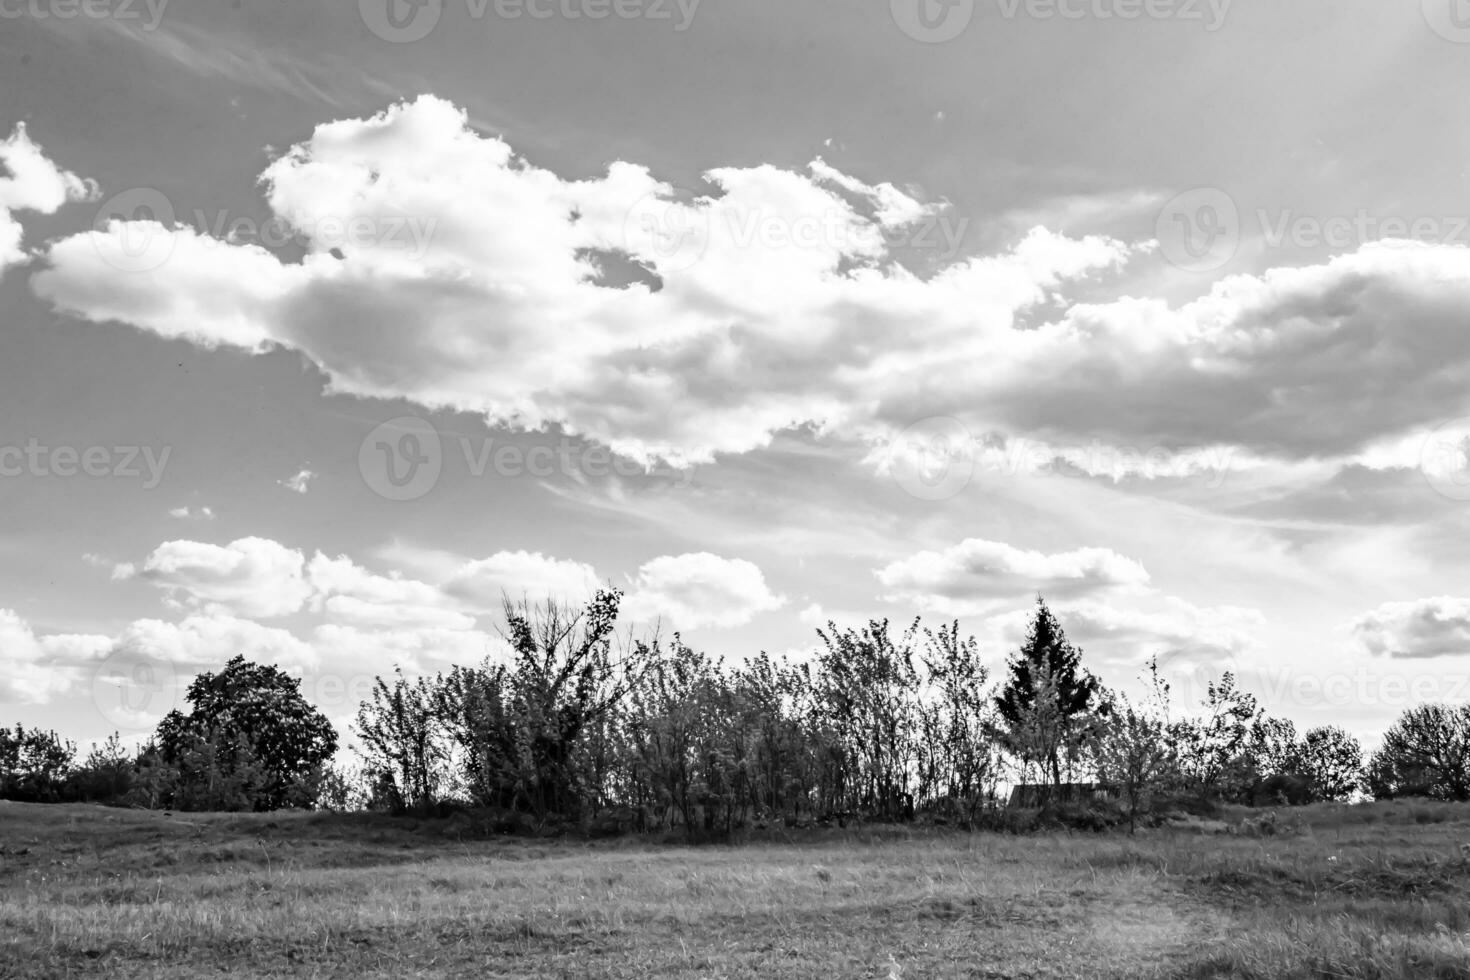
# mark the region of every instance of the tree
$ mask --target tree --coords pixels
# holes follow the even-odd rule
[[[66,778],[71,771],[76,749],[74,743],[63,741],[56,733],[35,728],[26,729],[18,723],[11,732],[0,727],[0,799],[33,802],[50,802],[60,799]]]
[[[1387,732],[1383,744],[1369,762],[1365,788],[1376,798],[1387,799],[1403,796],[1426,796],[1438,799],[1460,801],[1470,800],[1470,704],[1454,707],[1432,704],[1412,708],[1405,712]]]
[[[424,810],[433,806],[446,779],[449,755],[440,714],[436,687],[420,676],[411,682],[403,676],[401,669],[395,668],[396,678],[391,686],[380,677],[376,678],[371,698],[360,705],[354,728],[363,744],[363,754],[376,782],[375,797],[391,810]]]
[[[817,633],[826,648],[819,656],[820,678],[816,694],[829,723],[841,735],[842,759],[847,770],[842,781],[846,799],[842,810],[860,810],[877,819],[898,820],[913,817],[913,802],[910,782],[918,752],[918,678],[915,667],[914,644],[919,627],[917,621],[896,641],[891,635],[888,621],[871,621],[862,629],[838,629],[834,623]]]
[[[1124,695],[1109,699],[1109,710],[1100,722],[1093,746],[1093,753],[1100,780],[1116,789],[1127,813],[1130,836],[1135,832],[1139,816],[1150,811],[1156,797],[1177,769],[1177,761],[1168,734],[1169,723],[1167,717],[1169,686],[1160,675],[1156,657],[1149,662],[1146,675],[1151,687],[1151,696],[1145,706],[1135,707]]]
[[[1313,799],[1325,801],[1346,801],[1360,785],[1363,777],[1363,756],[1361,747],[1357,740],[1341,729],[1333,726],[1326,726],[1308,730],[1298,747],[1297,766],[1310,783]]]
[[[1061,786],[1064,749],[1077,744],[1086,728],[1106,707],[1101,700],[1101,684],[1081,666],[1081,651],[1068,641],[1062,628],[1040,596],[1025,644],[1008,664],[1009,678],[996,700],[996,709],[1003,723],[1001,732],[1009,749],[1028,763],[1038,763],[1057,789]]]
[[[201,673],[190,686],[185,698],[192,707],[188,716],[174,709],[159,724],[156,735],[159,750],[166,761],[177,766],[189,756],[202,765],[207,755],[209,765],[228,778],[251,770],[257,783],[242,790],[253,810],[270,810],[287,806],[310,807],[314,802],[321,769],[337,749],[337,734],[327,719],[300,695],[300,682],[275,667],[248,662],[240,655],[229,661],[219,673]]]
[[[1169,734],[1179,753],[1181,774],[1203,799],[1229,795],[1252,778],[1249,755],[1250,739],[1260,713],[1254,696],[1237,688],[1234,673],[1226,672],[1218,682],[1209,684],[1204,705],[1206,712],[1203,718],[1185,720],[1171,725]]]

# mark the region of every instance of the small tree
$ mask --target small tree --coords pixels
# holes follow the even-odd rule
[[[1300,743],[1297,763],[1300,770],[1309,780],[1314,800],[1343,801],[1348,799],[1361,784],[1363,777],[1363,756],[1361,747],[1357,740],[1340,728],[1328,726],[1309,730]]]
[[[1145,706],[1136,707],[1123,695],[1111,700],[1110,709],[1100,722],[1093,748],[1099,779],[1117,790],[1127,812],[1130,836],[1135,832],[1139,816],[1149,812],[1156,798],[1178,766],[1168,735],[1169,725],[1167,715],[1169,687],[1160,675],[1156,658],[1149,662],[1147,678],[1151,683],[1151,698]]]
[[[61,798],[66,779],[71,771],[76,750],[76,744],[62,740],[55,732],[35,728],[26,729],[18,723],[11,732],[0,727],[0,799],[33,802],[52,802]]]
[[[1217,798],[1237,790],[1240,784],[1249,780],[1249,740],[1259,711],[1255,697],[1237,688],[1234,673],[1226,672],[1219,682],[1209,684],[1204,705],[1206,712],[1203,718],[1186,720],[1171,725],[1169,734],[1179,753],[1181,773],[1202,799]]]
[[[360,705],[354,728],[363,744],[362,753],[377,784],[373,795],[380,804],[391,809],[423,810],[433,806],[448,775],[449,751],[436,702],[436,688],[422,677],[411,682],[404,677],[401,668],[395,668],[395,680],[391,686],[380,677],[376,679],[371,698]]]

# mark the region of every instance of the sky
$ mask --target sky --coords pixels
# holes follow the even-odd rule
[[[196,675],[240,654],[290,670],[343,733],[371,678],[497,657],[501,597],[582,599],[600,586],[623,589],[626,626],[661,629],[735,663],[759,652],[810,658],[822,624],[961,620],[999,672],[1041,593],[1103,681],[1126,691],[1153,656],[1185,700],[1226,671],[1299,728],[1336,723],[1370,743],[1413,703],[1470,700],[1470,101],[1470,9],[1460,0],[889,0],[351,0],[198,4],[161,0],[0,0],[0,722],[47,726],[79,741],[146,733]]]

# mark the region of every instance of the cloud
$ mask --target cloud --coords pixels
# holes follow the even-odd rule
[[[474,617],[453,607],[454,603],[438,587],[396,575],[383,576],[366,571],[344,555],[334,559],[318,553],[307,565],[307,577],[314,591],[313,608],[323,612],[335,623],[358,627],[376,627],[402,630],[423,629],[446,630],[469,630],[475,625]]]
[[[1059,599],[1075,598],[1108,590],[1140,589],[1148,585],[1149,575],[1141,564],[1105,548],[1087,548],[1052,555],[1018,549],[1003,543],[969,538],[943,551],[924,551],[875,571],[876,578],[889,592],[883,596],[885,601],[912,604],[922,611],[953,615],[971,615],[991,607],[998,601],[1038,592]]]
[[[221,243],[189,230],[144,223],[57,242],[33,288],[57,307],[95,321],[121,321],[169,338],[256,351],[284,347],[303,352],[326,373],[333,391],[480,413],[495,422],[530,427],[556,424],[642,461],[696,462],[766,446],[781,430],[814,424],[855,437],[883,431],[927,409],[912,378],[959,365],[968,373],[961,391],[1039,346],[1040,338],[1014,329],[1016,312],[1046,301],[1063,285],[1119,265],[1131,250],[1098,236],[1075,240],[1036,229],[1004,255],[956,261],[927,281],[896,265],[887,243],[911,221],[933,210],[890,185],[859,182],[818,161],[805,173],[764,166],[710,170],[704,196],[683,195],[636,164],[617,161],[599,178],[568,181],[518,158],[504,141],[475,134],[455,106],[428,96],[373,117],[326,123],[263,173],[270,209],[311,241],[305,259],[290,265],[256,245]],[[123,272],[122,235],[171,237],[168,264],[146,275]],[[644,266],[656,284],[600,285],[596,253],[619,253]]]
[[[279,485],[295,493],[304,495],[308,492],[310,482],[316,475],[311,469],[303,469],[287,480],[277,481]]]
[[[1355,640],[1369,655],[1402,659],[1417,659],[1470,653],[1470,599],[1442,596],[1411,601],[1386,603],[1354,620],[1348,627]]]
[[[708,552],[656,558],[641,567],[629,591],[625,607],[627,615],[635,621],[663,620],[676,629],[694,629],[702,627],[728,628],[743,625],[760,613],[777,609],[785,605],[786,599],[771,592],[760,569],[746,560],[721,558]]]
[[[259,351],[279,346],[302,352],[324,371],[334,391],[478,413],[497,423],[533,427],[556,424],[638,459],[690,463],[767,446],[780,431],[809,425],[831,435],[880,442],[922,418],[953,414],[980,435],[1024,436],[1066,449],[1099,442],[1147,451],[1240,447],[1249,455],[1290,460],[1349,457],[1470,408],[1470,248],[1383,240],[1318,265],[1225,278],[1201,299],[1176,307],[1153,297],[1067,305],[1066,290],[1153,249],[1100,237],[1072,238],[1037,227],[999,255],[958,258],[924,279],[897,263],[894,232],[934,210],[891,184],[859,180],[818,161],[802,172],[768,166],[712,168],[703,193],[681,193],[635,163],[615,162],[599,177],[572,181],[518,158],[505,141],[476,134],[453,104],[428,96],[369,118],[327,122],[262,175],[271,209],[311,241],[304,261],[288,264],[256,245],[220,243],[188,230],[137,223],[131,232],[173,237],[169,264],[145,276],[117,269],[125,226],[56,242],[33,288],[58,308],[94,321],[123,321],[162,336]],[[597,253],[626,255],[657,281],[614,288],[599,281]],[[1030,322],[1055,302],[1063,311],[1048,323]]]
[[[213,520],[215,515],[211,507],[205,506],[194,508],[186,506],[170,509],[169,516],[183,520]]]
[[[1112,663],[1136,667],[1155,657],[1174,672],[1204,666],[1228,669],[1252,647],[1266,622],[1259,610],[1233,606],[1201,607],[1175,597],[1165,597],[1161,606],[1147,610],[1091,600],[1050,605],[1072,642]],[[1002,645],[1014,649],[1024,638],[1035,610],[1028,607],[987,619],[987,626]]]
[[[18,123],[11,135],[0,143],[0,274],[9,266],[24,262],[27,257],[22,247],[23,228],[12,214],[17,211],[30,211],[52,215],[69,201],[88,200],[96,196],[96,185],[56,166],[30,138],[24,123]]]
[[[179,539],[161,544],[147,558],[138,576],[169,592],[171,599],[181,597],[186,606],[203,609],[218,608],[249,617],[270,617],[287,615],[300,610],[312,591],[304,576],[305,559],[302,553],[268,539],[249,537],[221,546]]]
[[[592,565],[545,556],[538,552],[506,551],[486,558],[463,563],[454,569],[444,587],[446,593],[461,600],[471,607],[484,611],[499,610],[503,596],[516,602],[523,597],[535,603],[550,598],[579,604],[591,598],[599,588],[599,579]]]
[[[75,680],[75,670],[106,651],[111,644],[107,637],[83,635],[59,635],[37,636],[30,625],[13,610],[0,609],[0,699],[25,703],[44,704],[70,689]]]
[[[508,646],[500,637],[480,631],[423,627],[411,629],[365,629],[349,625],[325,624],[313,632],[313,643],[322,658],[341,672],[374,676],[385,673],[397,664],[409,673],[439,671],[451,665],[476,665],[489,658],[506,662]]]
[[[177,624],[149,618],[135,621],[126,628],[112,645],[111,652],[132,654],[195,670],[217,667],[236,656],[243,656],[249,661],[302,670],[314,669],[321,661],[314,648],[286,630],[223,614],[189,616]]]

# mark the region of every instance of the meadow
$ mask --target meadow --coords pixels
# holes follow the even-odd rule
[[[0,803],[0,977],[207,977],[218,976],[398,978],[441,976],[638,978],[1084,978],[1470,978],[1470,805],[1401,801],[1353,807],[1329,804],[1281,812],[1280,833],[1262,837],[1228,833],[1252,814],[1228,809],[1219,823],[1190,823],[1127,836],[969,834],[915,826],[769,832],[734,844],[691,846],[637,838],[597,841],[476,835],[473,822],[327,813],[206,814]]]

